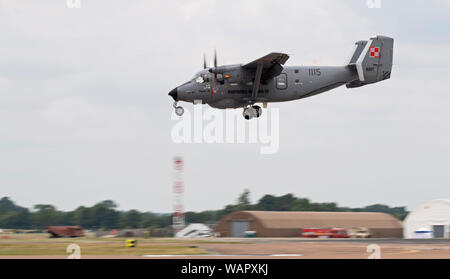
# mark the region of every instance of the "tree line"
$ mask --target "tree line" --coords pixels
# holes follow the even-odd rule
[[[81,206],[72,211],[59,211],[53,205],[45,204],[35,205],[32,210],[17,205],[7,197],[3,197],[0,201],[0,228],[31,229],[44,229],[49,226],[62,225],[78,225],[86,229],[92,229],[96,230],[103,229],[142,228],[167,228],[171,226],[172,220],[171,214],[162,214],[133,210],[121,211],[117,209],[118,205],[113,200],[106,200],[89,207]],[[381,204],[370,205],[362,208],[339,207],[336,203],[315,203],[306,198],[297,198],[292,193],[280,196],[266,195],[253,205],[250,201],[250,192],[246,189],[239,197],[235,203],[226,206],[222,209],[197,212],[185,212],[186,223],[205,223],[212,224],[216,223],[225,215],[236,211],[247,210],[286,211],[306,211],[379,212],[388,213],[402,221],[408,213],[405,207],[391,207]]]

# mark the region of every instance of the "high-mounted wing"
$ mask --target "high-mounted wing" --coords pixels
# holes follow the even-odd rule
[[[287,60],[288,60],[289,56],[289,55],[282,53],[275,53],[275,52],[269,54],[249,63],[242,66],[243,68],[252,69],[256,69],[259,64],[263,64],[263,69],[268,69],[270,68],[276,64],[284,65]]]
[[[253,87],[251,100],[255,101],[257,97],[261,80],[262,79],[268,79],[279,75],[283,69],[281,65],[282,65],[288,60],[289,56],[283,53],[271,53],[267,55],[247,64],[241,66],[246,69],[255,69],[255,77]]]

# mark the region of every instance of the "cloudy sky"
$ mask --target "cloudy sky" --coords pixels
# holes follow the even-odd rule
[[[8,196],[21,205],[29,207],[38,203],[51,203],[64,210],[71,210],[80,205],[91,205],[101,200],[114,199],[121,208],[170,213],[172,206],[172,158],[178,155],[185,157],[185,210],[217,209],[235,201],[244,188],[250,189],[252,202],[265,194],[279,195],[289,193],[319,202],[336,202],[343,206],[362,206],[377,203],[413,208],[430,199],[450,197],[450,92],[450,46],[450,1],[381,1],[381,8],[368,8],[365,0],[343,1],[210,1],[119,1],[81,0],[81,8],[68,8],[65,0],[0,0],[0,196]],[[172,101],[166,94],[202,68],[202,56],[205,52],[210,59],[216,47],[220,64],[249,62],[272,51],[290,53],[287,65],[343,65],[356,42],[378,34],[395,37],[393,74],[390,80],[356,89],[340,88],[305,100],[269,105],[280,110],[280,150],[274,155],[260,155],[258,144],[174,144],[169,135],[175,122],[171,121]],[[192,110],[192,104],[186,104],[184,108]]]

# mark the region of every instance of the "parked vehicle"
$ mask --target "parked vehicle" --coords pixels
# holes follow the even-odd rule
[[[370,238],[371,236],[370,230],[368,228],[362,227],[358,227],[356,228],[352,228],[348,230],[348,233],[351,238]]]
[[[330,229],[326,228],[305,228],[307,229],[303,229],[301,236],[301,237],[318,238],[349,238],[349,234],[348,233],[345,229],[341,228],[334,228]]]
[[[84,232],[82,228],[79,226],[51,226],[47,228],[48,233],[50,233],[52,238],[53,237],[80,237],[84,236]]]

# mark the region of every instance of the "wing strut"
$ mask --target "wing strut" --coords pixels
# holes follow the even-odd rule
[[[257,65],[255,77],[252,93],[251,100],[255,102],[258,95],[259,88],[262,74],[263,68],[263,63],[258,63]]]

